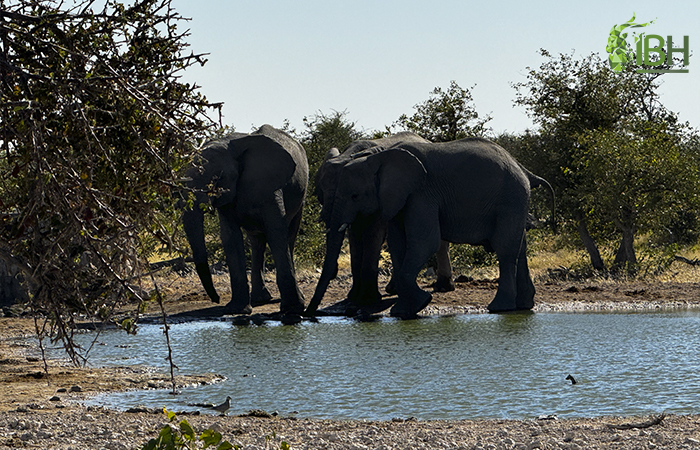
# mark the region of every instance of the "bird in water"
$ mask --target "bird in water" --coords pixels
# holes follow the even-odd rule
[[[577,384],[577,380],[570,374],[566,377],[566,381],[567,380],[571,381],[572,386],[573,385]]]
[[[223,414],[230,408],[230,404],[231,398],[230,396],[227,396],[226,400],[222,403],[218,405],[214,406],[212,406],[212,409],[219,412]]]

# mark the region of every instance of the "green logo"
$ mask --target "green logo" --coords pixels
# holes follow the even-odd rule
[[[634,12],[632,18],[628,21],[620,25],[616,25],[612,27],[606,48],[606,50],[609,54],[609,60],[612,71],[621,72],[625,67],[629,60],[634,58],[634,54],[629,47],[626,40],[628,33],[622,31],[628,28],[638,28],[645,27],[655,21],[652,21],[642,24],[634,22],[635,18]],[[635,42],[639,42],[644,34],[637,36],[635,32]]]
[[[673,37],[669,35],[665,40],[662,36],[655,34],[644,35],[644,33],[634,34],[636,53],[630,49],[626,40],[628,33],[623,31],[627,28],[643,28],[655,22],[635,23],[635,14],[630,20],[620,25],[616,25],[612,27],[606,48],[608,53],[611,69],[616,72],[621,72],[629,62],[634,59],[636,63],[640,68],[635,71],[639,73],[688,73],[689,57],[689,36],[683,36],[683,47],[673,47]],[[674,53],[683,55],[683,67],[679,69],[673,69],[674,63],[673,59]]]

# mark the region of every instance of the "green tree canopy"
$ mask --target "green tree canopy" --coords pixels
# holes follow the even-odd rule
[[[460,87],[455,81],[451,81],[449,88],[445,91],[438,86],[432,91],[428,100],[414,106],[416,112],[410,117],[403,113],[391,127],[413,132],[433,142],[447,142],[471,136],[482,136],[487,132],[486,123],[492,119],[489,115],[481,119],[474,106],[471,90]]]
[[[187,52],[186,33],[178,29],[184,19],[176,13],[169,0],[141,0],[129,5],[110,0],[96,11],[94,2],[70,3],[36,0],[0,1],[0,256],[21,267],[31,293],[31,308],[49,314],[59,338],[70,338],[70,323],[77,313],[106,315],[121,299],[137,293],[131,285],[151,249],[144,242],[170,243],[177,221],[170,189],[178,183],[178,174],[194,148],[194,140],[212,124],[206,113],[217,107],[197,92],[198,86],[181,82],[181,72],[194,64],[205,64],[202,56]]]
[[[529,132],[523,141],[527,149],[517,155],[530,169],[549,180],[557,191],[560,212],[575,228],[590,255],[592,264],[596,269],[607,270],[595,241],[596,232],[609,232],[614,229],[621,238],[615,263],[619,266],[627,265],[632,271],[637,262],[632,243],[636,232],[650,230],[651,223],[659,223],[665,207],[681,207],[695,187],[692,183],[696,163],[689,153],[682,150],[688,131],[686,126],[678,123],[676,116],[660,103],[658,94],[659,74],[638,74],[630,64],[623,72],[614,72],[595,54],[577,60],[570,55],[555,57],[542,50],[547,60],[537,69],[529,69],[526,82],[514,84],[517,91],[516,104],[524,106],[539,128],[536,132]]]

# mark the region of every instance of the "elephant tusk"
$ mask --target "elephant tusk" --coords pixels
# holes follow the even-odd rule
[[[338,231],[339,232],[343,232],[348,228],[348,224],[347,223],[343,223],[345,224],[342,224]]]

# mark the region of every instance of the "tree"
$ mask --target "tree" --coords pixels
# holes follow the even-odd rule
[[[133,285],[155,245],[172,245],[178,219],[171,190],[178,185],[179,173],[196,147],[196,139],[213,123],[206,113],[221,106],[209,103],[197,90],[198,86],[180,82],[181,73],[188,67],[206,62],[201,55],[185,54],[187,33],[177,29],[184,19],[174,11],[169,0],[141,0],[129,6],[110,0],[97,12],[92,1],[73,4],[36,0],[0,1],[0,256],[21,267],[31,294],[30,308],[48,317],[54,339],[61,339],[75,364],[82,360],[71,340],[73,322],[78,314],[107,318],[118,304],[131,295],[145,300]]]
[[[684,165],[689,172],[691,160],[677,150],[684,132],[675,115],[663,107],[657,94],[659,74],[638,74],[630,63],[622,73],[613,72],[596,54],[577,60],[570,55],[561,55],[556,59],[543,49],[541,54],[549,59],[537,69],[529,69],[526,82],[513,85],[517,89],[516,105],[525,106],[539,128],[537,133],[530,132],[530,154],[522,158],[524,163],[533,162],[531,169],[550,181],[557,191],[560,211],[565,218],[574,223],[582,242],[589,253],[593,268],[607,271],[590,227],[600,234],[611,231],[610,223],[621,237],[615,264],[635,267],[636,259],[632,243],[635,232],[656,220],[652,217],[660,211],[651,206],[672,193],[667,186],[688,178],[680,170]],[[665,178],[666,183],[655,182]],[[690,189],[684,183],[682,189]]]
[[[473,104],[473,99],[470,89],[461,88],[455,81],[451,81],[448,89],[444,92],[441,87],[436,87],[431,93],[429,99],[422,103],[415,105],[416,112],[410,117],[404,114],[391,127],[414,132],[419,135],[433,142],[446,142],[473,136],[483,136],[487,131],[485,124],[492,119],[488,115],[484,118],[480,118]]]
[[[581,146],[575,149],[574,158],[581,166],[574,169],[582,173],[583,183],[580,191],[583,195],[582,202],[602,220],[613,223],[622,236],[613,264],[614,271],[625,270],[633,275],[637,267],[637,259],[634,247],[634,238],[637,233],[658,230],[666,217],[675,215],[678,210],[697,207],[696,195],[700,190],[697,159],[682,151],[682,135],[672,125],[665,122],[651,122],[642,119],[628,123],[622,130],[594,130],[580,137]]]

